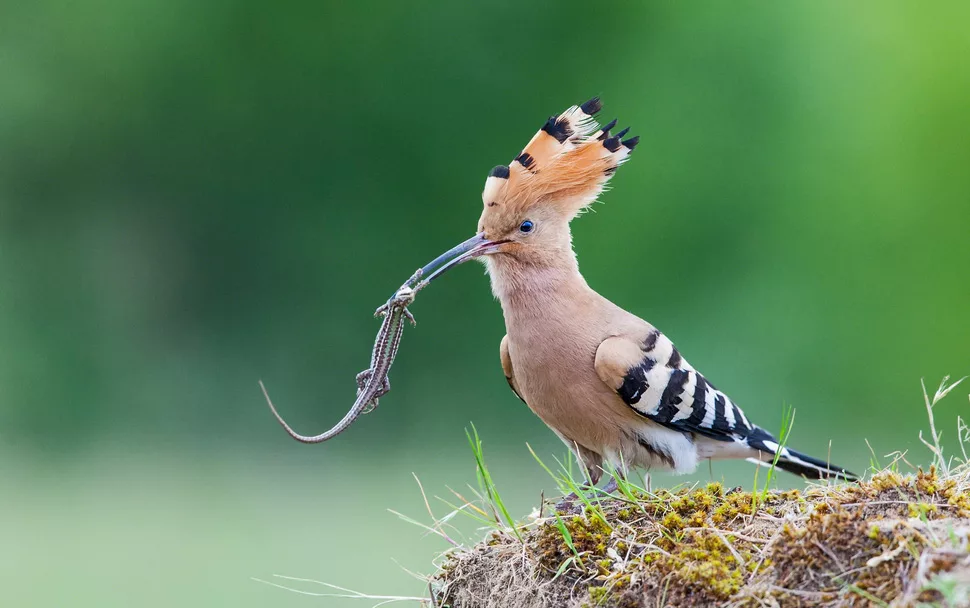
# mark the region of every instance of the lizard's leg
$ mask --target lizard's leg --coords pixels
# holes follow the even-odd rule
[[[369,405],[362,410],[363,414],[369,413],[377,407],[379,403],[379,398],[391,390],[389,378],[385,376],[381,385],[376,389],[374,397]],[[359,373],[356,377],[356,381],[358,389],[358,395],[365,389],[368,382],[373,373],[373,369],[368,369]]]

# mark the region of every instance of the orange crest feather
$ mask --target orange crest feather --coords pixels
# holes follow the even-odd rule
[[[616,125],[616,119],[600,129],[593,116],[602,108],[599,98],[594,98],[579,106],[572,106],[560,115],[551,117],[509,166],[499,165],[490,172],[483,193],[485,207],[504,206],[513,213],[537,204],[550,204],[571,217],[595,201],[618,166],[623,163],[639,141],[639,136],[620,141],[628,129],[612,137],[609,130]]]

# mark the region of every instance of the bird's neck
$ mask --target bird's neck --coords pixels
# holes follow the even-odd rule
[[[575,256],[570,250],[552,259],[540,260],[525,260],[505,255],[489,256],[486,262],[494,294],[501,302],[508,330],[512,332],[518,326],[542,320],[553,320],[561,316],[564,320],[572,315],[572,309],[593,298],[595,294],[580,273]]]

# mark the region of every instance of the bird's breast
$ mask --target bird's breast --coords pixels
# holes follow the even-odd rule
[[[549,321],[545,323],[538,323],[518,332],[514,326],[509,327],[509,351],[516,382],[527,404],[545,423],[566,439],[598,452],[623,434],[622,420],[629,416],[628,409],[611,389],[600,380],[594,366],[596,350],[606,335],[594,326],[576,326]]]

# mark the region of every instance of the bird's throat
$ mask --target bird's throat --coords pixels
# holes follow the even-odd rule
[[[592,291],[580,273],[574,256],[549,264],[523,260],[509,256],[488,256],[486,264],[494,295],[501,303],[509,330],[518,323],[563,312],[573,304],[587,299]]]

